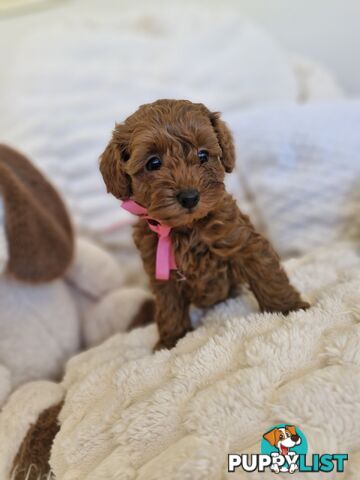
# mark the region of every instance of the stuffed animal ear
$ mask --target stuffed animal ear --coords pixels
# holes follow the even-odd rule
[[[0,145],[0,196],[2,200],[4,217],[3,222],[6,239],[8,257],[6,272],[17,279],[35,283],[51,281],[63,275],[72,261],[74,244],[72,225],[62,200],[54,188],[32,164],[29,160],[18,152],[4,145]]]
[[[129,198],[131,195],[131,182],[130,177],[125,170],[125,164],[129,157],[125,143],[121,137],[121,133],[124,127],[121,125],[117,125],[114,132],[113,137],[100,157],[100,170],[107,188],[108,193],[112,194],[117,198],[124,200]]]
[[[210,113],[210,120],[216,133],[222,152],[221,161],[227,173],[231,173],[235,165],[235,149],[232,135],[229,129],[224,121],[220,117],[220,113],[216,112]]]
[[[263,438],[266,440],[273,446],[276,444],[276,429],[274,429],[270,431],[263,435]]]

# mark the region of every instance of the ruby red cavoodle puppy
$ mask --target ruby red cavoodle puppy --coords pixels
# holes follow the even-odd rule
[[[256,232],[248,217],[241,212],[232,196],[226,192],[224,184],[224,172],[231,172],[235,162],[234,145],[230,131],[217,113],[210,112],[204,105],[182,100],[159,100],[151,104],[143,105],[122,124],[117,124],[111,140],[101,157],[100,169],[109,192],[119,199],[132,199],[147,215],[134,226],[134,241],[140,252],[156,298],[156,321],[159,329],[160,339],[156,348],[170,348],[191,329],[189,314],[190,304],[205,308],[240,293],[240,285],[247,284],[255,296],[262,311],[287,313],[292,310],[309,308],[309,304],[302,300],[298,292],[293,288],[279,262],[279,258],[268,241]],[[158,252],[159,235],[154,231],[157,225],[169,227],[172,252],[177,269],[172,271],[168,280],[157,279],[157,255],[166,255],[166,251]]]

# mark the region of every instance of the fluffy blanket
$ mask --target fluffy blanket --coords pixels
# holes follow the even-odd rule
[[[135,330],[129,334],[118,334],[103,344],[72,359],[69,363],[64,381],[59,385],[47,383],[28,385],[14,394],[0,417],[0,476],[7,479],[14,455],[26,431],[26,422],[31,423],[36,417],[37,401],[41,404],[38,412],[66,398],[60,417],[61,428],[54,441],[50,463],[57,480],[127,479],[150,480],[243,478],[241,473],[227,473],[227,453],[259,452],[262,435],[272,426],[283,422],[298,426],[307,437],[310,453],[350,453],[342,479],[357,479],[360,466],[360,442],[358,433],[360,428],[360,256],[352,247],[335,245],[332,249],[321,250],[304,258],[286,262],[286,268],[294,284],[306,295],[313,305],[310,310],[291,313],[288,317],[278,314],[258,314],[251,294],[219,305],[206,314],[200,327],[180,341],[174,350],[151,353],[158,336],[155,326]],[[274,477],[253,472],[252,480]],[[337,474],[327,473],[324,478],[333,479]],[[21,423],[17,418],[20,408],[23,414]],[[296,478],[305,478],[299,472]]]
[[[300,106],[278,106],[250,109],[246,113],[234,112],[226,117],[236,139],[237,159],[235,170],[228,178],[229,184],[228,188],[238,201],[240,208],[246,210],[257,227],[269,238],[280,255],[287,258],[301,255],[321,246],[325,246],[340,240],[360,239],[360,164],[357,153],[360,148],[360,139],[358,133],[360,121],[360,100],[347,100],[338,102],[316,103]]]

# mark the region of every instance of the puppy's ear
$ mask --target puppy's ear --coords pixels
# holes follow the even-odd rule
[[[225,169],[226,173],[231,173],[235,165],[235,151],[233,139],[232,135],[229,129],[224,121],[220,117],[220,113],[216,112],[210,113],[210,120],[216,133],[222,152],[221,160]]]
[[[276,430],[278,429],[274,429],[270,431],[263,435],[263,438],[269,442],[272,446],[275,446],[276,442]]]
[[[287,425],[286,424],[285,429],[289,431],[291,435],[295,435],[297,434],[296,429],[296,427],[294,426]]]
[[[131,195],[131,183],[130,176],[126,173],[125,168],[126,161],[128,160],[129,155],[126,149],[126,145],[118,140],[119,132],[121,126],[116,126],[113,137],[100,157],[100,170],[107,188],[107,191],[112,194],[117,198],[122,199],[128,199]]]

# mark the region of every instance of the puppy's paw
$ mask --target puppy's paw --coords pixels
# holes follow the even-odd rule
[[[174,337],[169,337],[167,338],[161,339],[161,337],[154,347],[153,352],[165,349],[171,350],[176,344],[179,339],[180,338]]]
[[[311,305],[307,302],[302,300],[299,300],[292,305],[283,312],[285,314],[287,314],[292,311],[305,310],[309,309]]]

